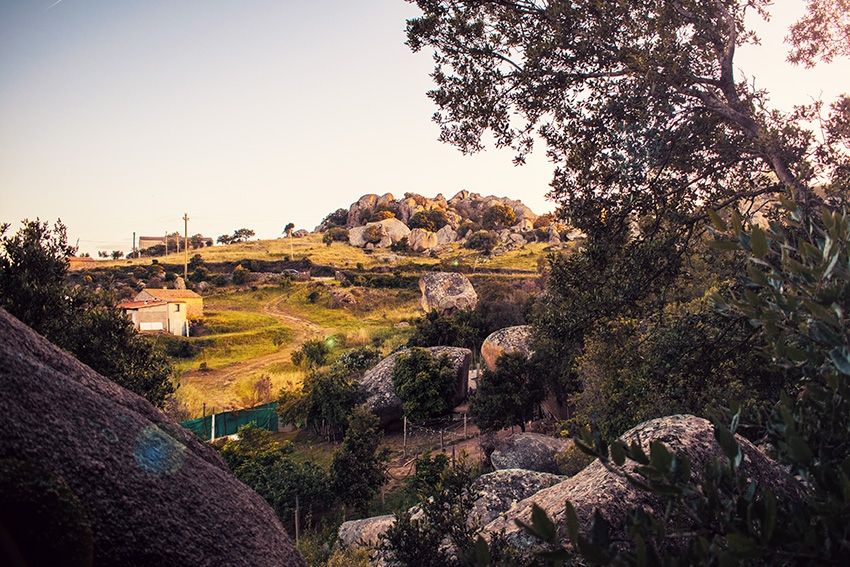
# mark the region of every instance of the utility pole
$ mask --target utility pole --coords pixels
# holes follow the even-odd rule
[[[133,237],[132,252],[134,258],[136,255],[136,232],[133,232]]]
[[[188,222],[189,218],[187,213],[184,212],[183,218],[184,222],[184,280],[188,280]],[[179,245],[178,250],[179,252]]]
[[[166,231],[165,237],[165,241],[164,239],[165,245],[165,251],[164,255],[167,256],[168,254],[168,235]]]

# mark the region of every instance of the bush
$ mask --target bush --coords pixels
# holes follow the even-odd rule
[[[325,228],[329,232],[334,227],[346,227],[347,223],[348,211],[347,209],[340,208],[326,216],[319,225]]]
[[[309,369],[313,369],[326,365],[331,349],[326,340],[322,339],[308,340],[302,344],[301,348],[293,352],[291,356],[293,364],[299,367]]]
[[[403,254],[412,252],[409,245],[408,237],[404,236],[399,240],[391,244],[390,248],[392,252]]]
[[[401,400],[404,413],[408,418],[417,421],[445,414],[452,409],[452,402],[455,395],[457,378],[456,373],[447,355],[436,357],[423,348],[412,348],[408,352],[397,355],[392,377],[394,389]]]
[[[445,212],[438,210],[419,211],[411,217],[408,222],[408,227],[412,229],[419,228],[435,232],[448,224],[448,219]]]
[[[595,458],[583,451],[575,444],[570,444],[565,450],[557,454],[555,458],[559,469],[560,474],[570,477],[573,476],[588,466]]]
[[[464,220],[459,226],[457,230],[458,237],[459,239],[464,238],[468,235],[477,232],[481,230],[481,226],[473,221],[469,220]]]
[[[366,243],[377,244],[384,238],[384,230],[382,225],[379,225],[371,225],[366,227],[363,234],[363,238]]]
[[[536,229],[547,229],[555,220],[555,216],[551,213],[547,213],[537,217],[532,225]]]
[[[201,254],[194,254],[190,259],[188,263],[188,267],[193,270],[197,269],[205,263]]]
[[[517,223],[517,219],[514,211],[510,206],[499,204],[494,204],[485,211],[482,217],[482,225],[485,229],[494,230],[499,230],[510,227]]]
[[[202,281],[207,281],[210,277],[210,271],[204,266],[199,266],[190,274],[189,279],[193,282],[198,283]]]
[[[373,367],[380,359],[380,353],[376,350],[366,347],[353,349],[344,353],[334,362],[334,368],[340,372],[346,374],[354,374],[361,373]]]
[[[232,282],[237,285],[241,285],[245,284],[249,281],[250,275],[250,271],[248,270],[240,264],[233,269],[231,276]]]
[[[337,227],[333,227],[329,229],[323,234],[322,241],[329,246],[334,242],[348,242],[349,238],[349,231],[341,225]]]
[[[497,234],[491,231],[478,231],[471,235],[464,244],[465,248],[476,250],[489,254],[495,248],[498,243],[498,238]]]

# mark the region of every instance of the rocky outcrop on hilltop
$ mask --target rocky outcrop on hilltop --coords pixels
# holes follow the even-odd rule
[[[509,469],[523,469],[551,473],[558,473],[558,466],[556,460],[556,455],[564,451],[571,444],[569,440],[536,433],[525,432],[510,436],[494,449],[490,456],[491,463],[496,470]]]
[[[421,277],[419,281],[419,286],[421,293],[421,306],[426,313],[433,311],[445,313],[474,309],[478,302],[478,295],[468,278],[462,274],[453,272],[430,272]]]
[[[396,393],[393,386],[393,373],[397,357],[411,349],[402,349],[379,362],[376,366],[363,374],[359,381],[367,395],[366,404],[379,418],[383,426],[403,418],[402,402]],[[456,347],[438,346],[425,348],[431,355],[438,357],[447,356],[456,372],[454,400],[457,404],[466,398],[470,364],[472,359],[472,350]]]
[[[519,200],[461,191],[448,200],[440,193],[434,199],[408,192],[398,199],[392,193],[363,195],[347,209],[340,209],[326,218],[316,230],[325,231],[335,226],[344,226],[348,231],[349,243],[353,246],[371,249],[384,248],[401,243],[405,238],[408,250],[421,253],[438,252],[456,242],[464,243],[478,233],[487,233],[479,237],[495,243],[490,252],[496,256],[509,250],[523,247],[530,242],[545,242],[556,245],[568,238],[565,225],[553,222],[552,215],[538,216]]]
[[[151,404],[100,375],[55,346],[0,309],[0,411],[5,421],[0,443],[0,531],[9,545],[0,545],[0,564],[61,565],[304,565],[271,507],[258,495],[235,478],[215,450],[167,418]]]
[[[570,501],[575,508],[580,523],[588,530],[596,509],[611,524],[613,539],[625,538],[624,527],[631,509],[642,508],[651,515],[663,513],[663,501],[652,493],[635,488],[622,477],[609,471],[597,459],[571,478],[543,490],[520,502],[484,528],[485,537],[503,531],[509,542],[521,548],[527,549],[537,544],[517,526],[516,519],[530,524],[532,506],[536,504],[543,509],[556,524],[563,541],[567,540],[566,533],[565,502]],[[692,474],[699,475],[713,459],[722,457],[722,451],[714,438],[713,427],[707,420],[689,415],[674,415],[644,422],[624,434],[621,438],[627,442],[638,441],[649,455],[649,444],[653,441],[661,441],[673,452],[686,455],[690,461]],[[778,465],[747,440],[738,436],[737,440],[743,453],[742,471],[761,487],[771,490],[781,499],[800,499],[802,494],[801,486]],[[627,470],[633,473],[635,464],[627,461]],[[680,523],[683,528],[687,526],[687,518],[682,518]]]

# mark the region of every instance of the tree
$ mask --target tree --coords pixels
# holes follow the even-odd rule
[[[410,420],[422,420],[447,413],[451,408],[456,389],[457,373],[447,355],[435,356],[424,348],[411,348],[410,350],[397,356],[393,370],[392,380],[395,391],[401,400],[404,413]]]
[[[295,227],[294,223],[290,222],[285,226],[284,231],[283,231],[287,238],[292,238],[292,234]]]
[[[326,231],[334,227],[346,228],[348,217],[348,210],[346,209],[340,208],[325,217],[320,225],[321,231]]]
[[[282,522],[291,530],[294,522],[294,512],[297,498],[304,517],[308,518],[329,508],[334,499],[327,473],[311,461],[296,460],[292,455],[293,449],[291,442],[281,444],[275,441],[271,432],[261,429],[252,423],[239,428],[237,440],[228,440],[221,449],[221,455],[237,478],[253,489],[271,505]]]
[[[811,68],[820,60],[828,62],[837,57],[850,56],[850,0],[807,0],[807,14],[792,26],[788,39],[794,47],[788,59],[795,63],[801,63]]]
[[[52,229],[46,223],[25,220],[16,235],[6,235],[9,225],[4,225],[0,231],[0,305],[24,323],[98,372],[122,386],[146,398],[160,408],[174,391],[172,366],[162,349],[136,332],[131,323],[108,296],[67,283],[68,258],[75,250],[67,244],[66,229],[59,220]]]
[[[253,237],[256,234],[253,230],[245,228],[242,228],[235,230],[231,239],[231,243],[237,243],[246,241]]]
[[[533,148],[535,139],[541,139],[556,166],[551,193],[573,224],[591,233],[605,224],[627,225],[635,214],[670,220],[678,227],[690,228],[704,216],[706,208],[720,208],[741,199],[786,192],[795,195],[808,211],[818,200],[810,185],[821,174],[829,178],[830,168],[806,158],[814,137],[795,116],[768,110],[765,93],[734,79],[736,49],[756,39],[744,26],[747,9],[766,15],[767,0],[731,0],[604,4],[589,0],[568,3],[521,0],[498,2],[415,0],[423,15],[407,22],[408,45],[415,51],[427,48],[435,50],[434,89],[428,94],[439,107],[434,119],[441,126],[441,139],[466,152],[481,151],[484,132],[492,134],[496,146],[513,148],[519,164]]]
[[[282,391],[279,399],[278,411],[284,422],[306,427],[311,427],[318,433],[335,442],[345,432],[352,410],[366,399],[357,381],[348,373],[330,370],[311,372],[304,381],[300,392]]]
[[[482,224],[486,229],[493,230],[501,230],[517,223],[516,215],[513,209],[509,206],[497,203],[488,208],[484,213],[482,217]]]
[[[117,260],[123,257],[124,255],[123,251],[117,250],[113,250],[111,253],[111,257],[113,260]]]
[[[386,480],[386,467],[387,453],[379,449],[382,438],[377,417],[366,406],[359,406],[352,412],[341,448],[334,456],[331,466],[331,474],[334,492],[345,505],[353,507],[364,514],[369,503]]]
[[[516,424],[523,432],[527,422],[531,420],[540,403],[545,397],[544,382],[540,374],[529,362],[528,358],[523,353],[505,353],[498,358],[495,371],[486,371],[471,402],[470,415],[482,431],[496,431]]]
[[[225,245],[233,243],[233,241],[232,236],[224,234],[226,235],[221,235],[217,238],[217,242],[220,244]]]

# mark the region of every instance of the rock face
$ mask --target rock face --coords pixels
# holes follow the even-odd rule
[[[533,353],[530,347],[531,331],[531,326],[526,325],[503,328],[489,335],[482,343],[481,352],[482,359],[489,370],[495,370],[496,362],[501,355],[507,353],[521,353],[530,357]]]
[[[377,248],[386,248],[398,242],[409,235],[411,231],[404,223],[394,218],[390,218],[379,221],[367,223],[365,226],[357,226],[349,230],[349,245],[357,247],[367,247],[368,244],[365,237],[366,231],[375,226],[379,227],[381,238],[379,242],[373,245]]]
[[[451,225],[446,225],[437,231],[437,236],[438,244],[441,245],[449,244],[457,241],[458,237],[457,232],[453,229]]]
[[[533,547],[535,543],[517,527],[515,520],[530,522],[532,505],[536,504],[545,510],[555,522],[564,541],[566,541],[565,502],[570,500],[585,530],[589,525],[596,508],[612,526],[612,539],[621,536],[629,510],[642,506],[649,514],[662,513],[658,497],[633,487],[621,477],[610,472],[597,460],[575,475],[522,501],[485,527],[485,534],[495,534],[503,530],[510,542],[522,548]],[[648,455],[650,442],[658,439],[673,451],[686,454],[690,461],[693,474],[699,474],[712,459],[720,457],[723,453],[714,438],[712,425],[706,420],[688,415],[676,415],[644,422],[621,436],[628,442],[639,439]],[[760,486],[773,490],[778,498],[801,498],[801,487],[774,462],[747,440],[737,437],[743,453],[743,471]],[[633,462],[626,465],[633,471]]]
[[[558,472],[558,466],[555,458],[557,454],[564,451],[572,441],[536,433],[519,433],[508,438],[491,453],[490,458],[493,467],[498,470],[505,469],[522,469],[552,473]]]
[[[344,548],[353,546],[360,547],[374,548],[378,546],[381,537],[394,523],[395,519],[394,514],[386,515],[356,520],[347,521],[340,525],[338,531],[337,544]]]
[[[408,244],[411,250],[415,252],[421,252],[433,250],[439,245],[438,234],[422,228],[414,228],[410,233],[408,237]]]
[[[367,393],[366,405],[379,417],[382,425],[394,422],[402,418],[402,402],[394,391],[392,377],[397,356],[410,350],[404,349],[385,358],[360,378],[360,382]],[[455,383],[455,402],[459,402],[466,398],[469,370],[473,353],[468,349],[455,347],[438,346],[426,348],[432,355],[440,357],[446,354],[457,374],[457,379]]]
[[[6,421],[0,441],[0,520],[28,564],[75,565],[304,565],[270,506],[231,474],[217,452],[170,420],[144,399],[114,384],[45,340],[0,309],[0,410]],[[0,564],[20,564],[6,555],[9,546],[1,546]]]
[[[421,305],[426,312],[436,311],[442,313],[449,313],[461,310],[473,310],[477,304],[478,296],[470,281],[462,274],[451,272],[434,272],[426,274],[419,279],[419,286],[422,294]]]
[[[483,526],[495,519],[502,513],[507,511],[516,503],[535,494],[541,490],[562,482],[565,477],[547,473],[521,469],[506,469],[495,471],[478,477],[472,484],[472,489],[480,495],[474,503],[472,510],[468,519],[468,523]]]
[[[478,494],[466,522],[471,526],[484,526],[508,510],[517,502],[529,497],[543,489],[561,482],[565,477],[526,470],[512,469],[497,471],[480,476],[472,483],[471,490]],[[337,544],[343,548],[352,546],[374,548],[378,546],[381,537],[394,523],[394,515],[386,515],[344,522],[340,527],[338,533]],[[421,513],[416,505],[408,511],[414,514]],[[385,558],[377,557],[379,563]]]

